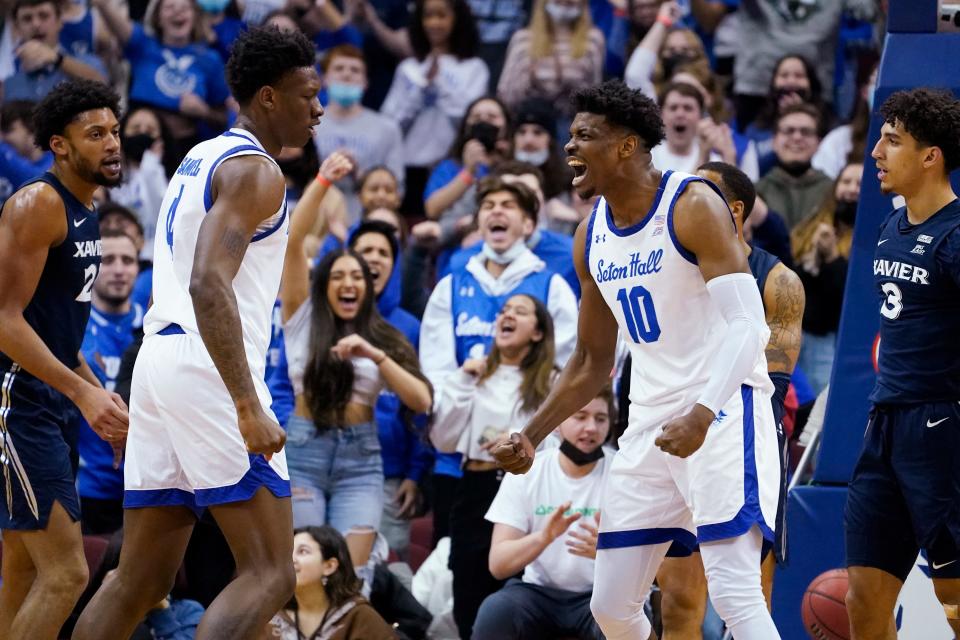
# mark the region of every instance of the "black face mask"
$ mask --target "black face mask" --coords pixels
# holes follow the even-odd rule
[[[849,227],[853,227],[855,221],[858,203],[855,201],[837,201],[834,214],[836,222],[842,223]]]
[[[788,95],[796,95],[800,97],[803,102],[811,102],[811,94],[808,89],[794,88],[780,88],[774,90],[776,101],[779,104],[780,99]]]
[[[696,59],[695,55],[686,52],[684,53],[672,54],[661,58],[661,62],[665,77],[669,79],[680,66]]]
[[[778,160],[777,165],[787,173],[796,178],[805,174],[811,167],[811,162],[782,162]]]
[[[140,163],[144,154],[156,141],[150,134],[142,133],[123,137],[121,143],[123,154],[128,160]]]
[[[574,445],[565,439],[563,439],[560,446],[560,452],[573,462],[577,466],[584,466],[592,463],[598,460],[604,456],[602,446],[598,446],[595,450],[589,453],[585,453],[579,449]]]

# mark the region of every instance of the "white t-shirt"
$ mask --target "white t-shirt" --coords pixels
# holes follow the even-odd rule
[[[587,476],[572,479],[562,469],[559,461],[560,449],[550,449],[538,453],[529,472],[523,475],[506,474],[496,496],[485,517],[490,522],[504,524],[528,533],[543,529],[550,515],[558,506],[567,501],[572,502],[570,510],[582,513],[582,517],[571,525],[567,532],[556,539],[532,562],[524,570],[523,581],[527,583],[574,592],[592,591],[594,574],[594,561],[568,552],[565,542],[570,531],[580,529],[580,523],[590,519],[595,526],[593,518],[600,505],[600,500],[605,480],[611,461],[611,456],[608,451]]]

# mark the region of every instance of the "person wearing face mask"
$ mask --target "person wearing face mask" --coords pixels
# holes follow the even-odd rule
[[[519,293],[529,294],[546,304],[556,326],[556,365],[562,365],[570,355],[576,335],[577,307],[576,297],[562,276],[554,273],[523,242],[533,231],[539,205],[536,195],[525,185],[509,183],[498,177],[488,177],[479,183],[477,223],[483,240],[480,250],[468,260],[465,266],[441,278],[431,292],[422,316],[420,358],[423,370],[439,394],[446,379],[456,372],[468,359],[484,357],[492,344],[495,318],[506,297]],[[459,456],[438,454],[434,474],[435,507],[438,531],[446,530],[450,503],[461,473]]]
[[[404,176],[403,140],[401,130],[395,121],[362,105],[361,101],[367,86],[367,69],[362,50],[352,45],[344,44],[331,48],[324,57],[322,65],[324,83],[328,98],[325,114],[325,122],[315,130],[314,140],[319,154],[324,158],[336,151],[347,154],[353,162],[354,170],[335,184],[345,196],[347,208],[347,225],[359,220],[362,207],[357,194],[357,179],[373,167],[384,165],[396,176]],[[399,187],[402,197],[403,185],[401,180]]]
[[[484,519],[494,524],[488,564],[494,577],[509,580],[504,587],[485,599],[478,613],[474,628],[473,640],[520,640],[528,638],[557,637],[597,640],[603,638],[589,608],[592,593],[600,499],[610,462],[604,450],[614,406],[612,389],[608,384],[588,404],[561,423],[558,429],[562,441],[559,448],[549,450],[537,458],[529,472],[523,475],[506,474]],[[522,578],[511,577],[523,572]]]
[[[573,176],[572,170],[567,166],[565,157],[557,143],[557,135],[553,126],[555,119],[552,105],[543,99],[533,98],[521,103],[514,112],[513,127],[513,159],[520,162],[531,164],[543,173],[542,185],[544,198],[548,201],[560,197],[568,202],[570,194],[570,182]]]
[[[516,32],[511,38],[503,71],[498,82],[497,95],[512,109],[529,97],[539,97],[551,102],[555,109],[557,123],[551,128],[563,134],[573,115],[568,100],[570,92],[580,86],[594,84],[601,80],[605,55],[605,43],[603,33],[594,26],[585,0],[536,0],[529,26]]]
[[[207,34],[208,40],[219,54],[224,63],[229,59],[229,53],[233,43],[240,34],[246,28],[244,23],[240,18],[238,3],[234,0],[197,0],[200,11],[200,19]]]
[[[570,236],[543,227],[542,215],[540,220],[531,220],[534,224],[532,233],[526,237],[526,246],[541,260],[546,264],[548,270],[560,275],[565,279],[578,299],[580,295],[580,284],[570,258],[574,246]],[[515,160],[500,163],[493,173],[508,183],[520,183],[530,189],[536,196],[541,208],[549,206],[543,188],[543,174],[536,166]],[[454,252],[445,266],[440,272],[442,276],[464,269],[470,258],[482,251],[484,241],[480,240]]]
[[[774,149],[774,138],[776,131],[776,121],[786,108],[803,103],[812,105],[820,115],[824,128],[828,128],[832,121],[830,108],[824,102],[822,85],[814,67],[807,58],[794,54],[789,54],[782,57],[776,62],[771,79],[768,93],[755,120],[751,122],[747,120],[745,114],[737,112],[737,127],[756,144],[758,156],[760,175],[764,175],[776,165],[776,155]]]
[[[842,17],[870,21],[879,11],[880,3],[875,0],[855,0],[776,2],[757,0],[739,0],[738,20],[739,24],[738,52],[735,57],[733,90],[741,130],[751,123],[768,99],[771,74],[779,65],[785,52],[797,54],[808,60],[811,80],[815,77],[822,87],[832,87],[839,29]]]
[[[655,101],[658,97],[658,89],[671,80],[674,73],[682,64],[699,63],[709,68],[709,64],[703,43],[694,31],[676,25],[683,18],[683,12],[679,4],[673,0],[669,0],[660,4],[655,21],[630,56],[624,75],[624,81],[628,87],[639,90]]]
[[[832,182],[826,175],[811,166],[811,160],[820,141],[820,114],[813,106],[801,103],[786,107],[777,119],[773,143],[777,164],[757,184],[757,192],[764,200],[768,206],[781,214],[791,230],[817,207],[831,190]]]
[[[803,315],[803,344],[797,365],[807,376],[814,391],[818,393],[828,385],[831,372],[847,274],[848,262],[864,164],[858,162],[848,164],[841,172],[819,210],[796,227],[791,234],[798,274],[804,286],[808,303]]]
[[[168,179],[163,165],[164,145],[164,127],[154,111],[148,108],[138,108],[129,112],[123,119],[122,128],[121,147],[124,165],[124,179],[120,184],[110,189],[109,196],[111,201],[126,207],[134,212],[142,225],[144,234],[141,258],[152,262],[157,218],[168,183]]]

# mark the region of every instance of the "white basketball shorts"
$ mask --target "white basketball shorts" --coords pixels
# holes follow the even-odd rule
[[[248,454],[239,430],[237,415],[231,398],[200,337],[165,329],[163,333],[145,338],[134,368],[129,409],[130,423],[125,456],[125,508],[178,505],[187,506],[199,514],[205,506],[249,500],[261,486],[265,486],[277,497],[290,497],[289,479],[284,451],[274,454],[269,462],[262,456]],[[264,381],[255,379],[257,394],[266,413],[272,417],[269,392]]]
[[[688,458],[680,458],[663,452],[654,443],[666,422],[688,412],[691,406],[654,408],[631,405],[628,428],[619,441],[620,448],[613,460],[602,502],[598,549],[627,547],[673,541],[669,555],[687,555],[700,543],[743,535],[757,524],[766,539],[772,541],[779,492],[780,476],[777,438],[769,395],[744,385],[725,406],[709,429],[703,445]]]

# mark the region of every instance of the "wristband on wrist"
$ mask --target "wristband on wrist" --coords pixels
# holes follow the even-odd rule
[[[474,177],[467,169],[463,169],[458,173],[457,177],[460,181],[469,186],[474,182]]]
[[[321,174],[319,172],[316,177],[316,181],[320,184],[325,187],[329,187],[332,185],[331,181]]]
[[[664,15],[658,15],[656,19],[656,23],[657,22],[664,25],[668,29],[673,26],[673,22],[668,16]]]

